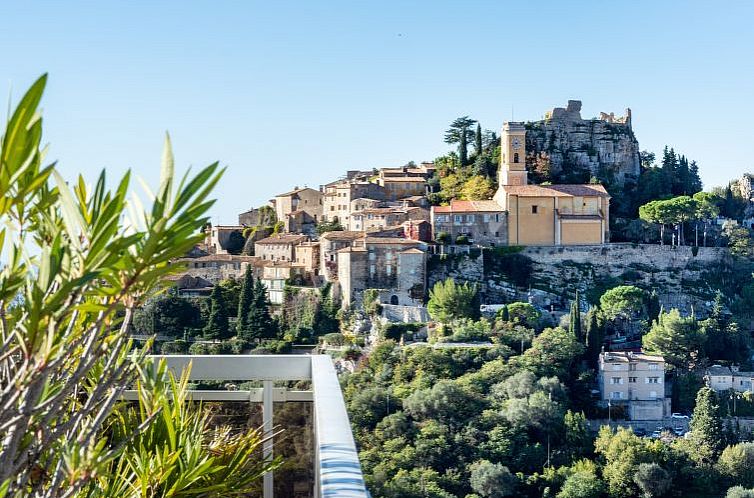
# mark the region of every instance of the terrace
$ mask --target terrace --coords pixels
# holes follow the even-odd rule
[[[274,404],[282,402],[297,402],[312,403],[313,464],[314,468],[311,493],[305,494],[314,498],[336,497],[341,498],[366,498],[370,495],[366,490],[350,425],[339,383],[331,358],[326,355],[172,355],[153,357],[157,359],[165,359],[169,368],[178,376],[191,363],[190,381],[194,382],[205,381],[261,381],[263,387],[247,390],[190,390],[191,399],[195,401],[218,402],[245,402],[262,405],[263,430],[270,436],[277,430],[273,424]],[[274,385],[287,381],[311,381],[311,390],[292,390]],[[263,498],[274,498],[274,475],[270,472],[264,475]],[[274,451],[274,438],[270,438],[264,447],[264,458],[272,458]],[[125,399],[136,399],[136,391],[126,391]]]

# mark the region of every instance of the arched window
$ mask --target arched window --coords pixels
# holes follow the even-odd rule
[[[399,299],[397,295],[392,295],[390,299],[391,304],[394,305],[398,305],[399,303]]]
[[[514,153],[514,158],[513,162],[515,163],[519,163],[519,155],[518,153]]]

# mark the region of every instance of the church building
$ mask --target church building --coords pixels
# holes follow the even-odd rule
[[[501,137],[501,156],[498,190],[493,198],[507,214],[507,236],[509,245],[589,245],[602,244],[609,240],[609,206],[610,196],[601,184],[529,185],[525,161],[526,155],[525,128],[522,122],[506,122],[503,126]]]
[[[610,196],[602,184],[585,184],[529,185],[526,164],[526,129],[522,122],[505,122],[501,134],[501,157],[497,191],[492,201],[452,201],[449,206],[433,206],[431,216],[435,239],[440,234],[445,234],[452,242],[462,235],[472,244],[485,245],[599,245],[609,241],[609,212]]]

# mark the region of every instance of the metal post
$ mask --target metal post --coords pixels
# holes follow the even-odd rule
[[[273,381],[269,380],[263,381],[263,427],[266,440],[263,446],[263,456],[266,461],[272,460],[273,456],[273,442],[272,438],[273,420]],[[270,471],[263,475],[263,498],[273,498],[273,473]]]

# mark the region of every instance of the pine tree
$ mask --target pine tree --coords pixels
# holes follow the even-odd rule
[[[716,393],[711,388],[704,386],[697,392],[696,403],[690,425],[692,446],[694,450],[691,456],[698,464],[711,465],[716,462],[724,444],[725,438],[719,404]]]
[[[481,157],[483,153],[483,146],[482,131],[481,126],[478,122],[477,125],[475,139],[475,151],[478,157]]]
[[[337,317],[338,306],[333,298],[332,293],[331,283],[328,283],[321,289],[319,305],[317,308],[317,315],[313,329],[316,335],[322,335],[333,332],[339,332],[339,323]]]
[[[258,279],[254,286],[253,299],[251,308],[248,315],[248,332],[244,338],[248,340],[256,339],[256,340],[275,337],[274,324],[269,311],[269,299],[268,301],[266,286]]]
[[[500,311],[500,315],[502,320],[506,322],[510,321],[510,317],[509,310],[507,306],[508,305],[503,305],[503,307]]]
[[[210,314],[203,332],[204,337],[211,340],[220,339],[225,339],[230,337],[230,327],[223,295],[219,285],[215,285],[210,296]]]
[[[579,298],[579,293],[580,292],[576,291],[575,300],[571,303],[570,312],[570,331],[579,342],[583,341],[582,332],[581,319],[580,315]]]
[[[254,296],[254,283],[251,264],[248,264],[245,271],[240,293],[237,317],[236,328],[237,335],[241,337],[245,336],[248,330],[249,318],[249,314]]]

